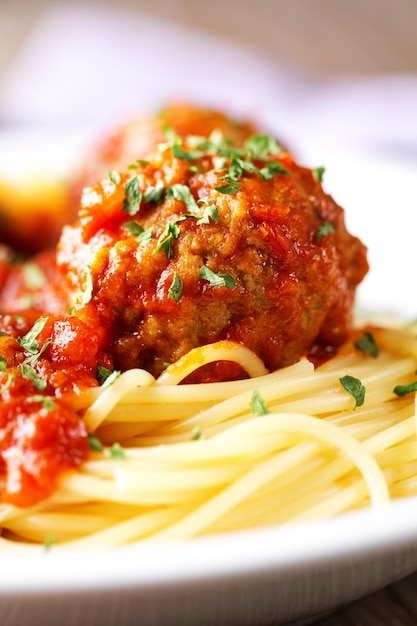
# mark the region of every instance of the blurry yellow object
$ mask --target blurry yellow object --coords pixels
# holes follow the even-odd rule
[[[55,244],[60,234],[63,225],[72,220],[77,211],[78,198],[75,198],[70,190],[70,182],[83,145],[76,132],[54,130],[18,128],[11,128],[0,131],[0,243],[6,243],[24,252],[31,253]]]
[[[26,178],[18,181],[4,180],[0,176],[0,240],[26,252],[32,252],[55,244],[63,225],[71,214],[68,184],[64,181],[38,177],[34,178]]]

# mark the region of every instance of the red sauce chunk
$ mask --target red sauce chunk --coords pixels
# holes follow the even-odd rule
[[[99,335],[75,317],[60,318],[50,317],[39,319],[26,335],[15,338],[9,335],[0,335],[0,469],[4,476],[1,492],[2,500],[21,507],[30,506],[52,494],[63,472],[76,469],[88,457],[89,451],[87,431],[82,417],[74,407],[74,400],[82,389],[98,385],[95,375],[98,361],[111,367],[111,360],[99,352]],[[10,332],[13,323],[9,316],[1,320]],[[22,324],[21,318],[17,318],[16,324]]]

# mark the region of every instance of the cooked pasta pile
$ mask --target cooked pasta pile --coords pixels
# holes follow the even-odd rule
[[[3,504],[0,508],[2,531],[1,547],[16,547],[23,543],[60,544],[65,548],[102,546],[113,547],[136,541],[184,540],[190,537],[331,516],[363,506],[385,507],[391,499],[417,494],[417,451],[415,398],[417,359],[417,333],[412,329],[373,329],[365,335],[373,337],[379,353],[373,355],[350,344],[316,370],[306,358],[291,366],[269,374],[253,352],[226,341],[193,350],[156,379],[143,370],[128,370],[106,389],[91,389],[78,399],[89,430],[94,433],[90,458],[78,471],[64,476],[54,497],[26,510]],[[237,361],[251,378],[232,382],[197,384],[179,384],[190,372],[205,363],[220,360]]]

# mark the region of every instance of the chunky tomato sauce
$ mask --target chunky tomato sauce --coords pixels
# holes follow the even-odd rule
[[[0,328],[9,334],[0,336],[0,391],[2,400],[0,404],[0,468],[4,476],[2,487],[2,500],[22,507],[31,505],[52,494],[63,471],[77,468],[88,457],[89,451],[87,432],[82,417],[75,408],[80,390],[97,385],[96,375],[97,363],[111,367],[111,359],[100,353],[98,335],[75,317],[59,318],[49,317],[33,341],[28,340],[28,334],[20,334],[23,330],[31,332],[24,318],[6,316],[0,320]],[[17,339],[10,335],[19,335]]]

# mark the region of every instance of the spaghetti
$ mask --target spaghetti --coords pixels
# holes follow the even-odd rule
[[[135,541],[179,540],[203,534],[216,533],[333,515],[369,504],[383,508],[392,499],[417,493],[417,452],[415,396],[412,390],[417,364],[417,338],[412,329],[372,329],[380,350],[377,357],[368,356],[348,343],[338,355],[315,369],[307,359],[272,373],[264,373],[258,358],[248,350],[227,342],[194,350],[156,379],[141,370],[125,372],[106,390],[87,389],[79,400],[88,406],[84,417],[104,449],[92,453],[79,471],[65,474],[54,496],[32,508],[21,509],[5,504],[1,506],[2,546],[16,546],[18,542],[54,542],[69,546],[116,546]],[[253,375],[249,380],[192,385],[176,383],[211,358],[237,361]],[[363,405],[354,407],[354,398],[340,383],[347,373],[366,389]],[[401,395],[392,391],[399,388],[411,390]]]

